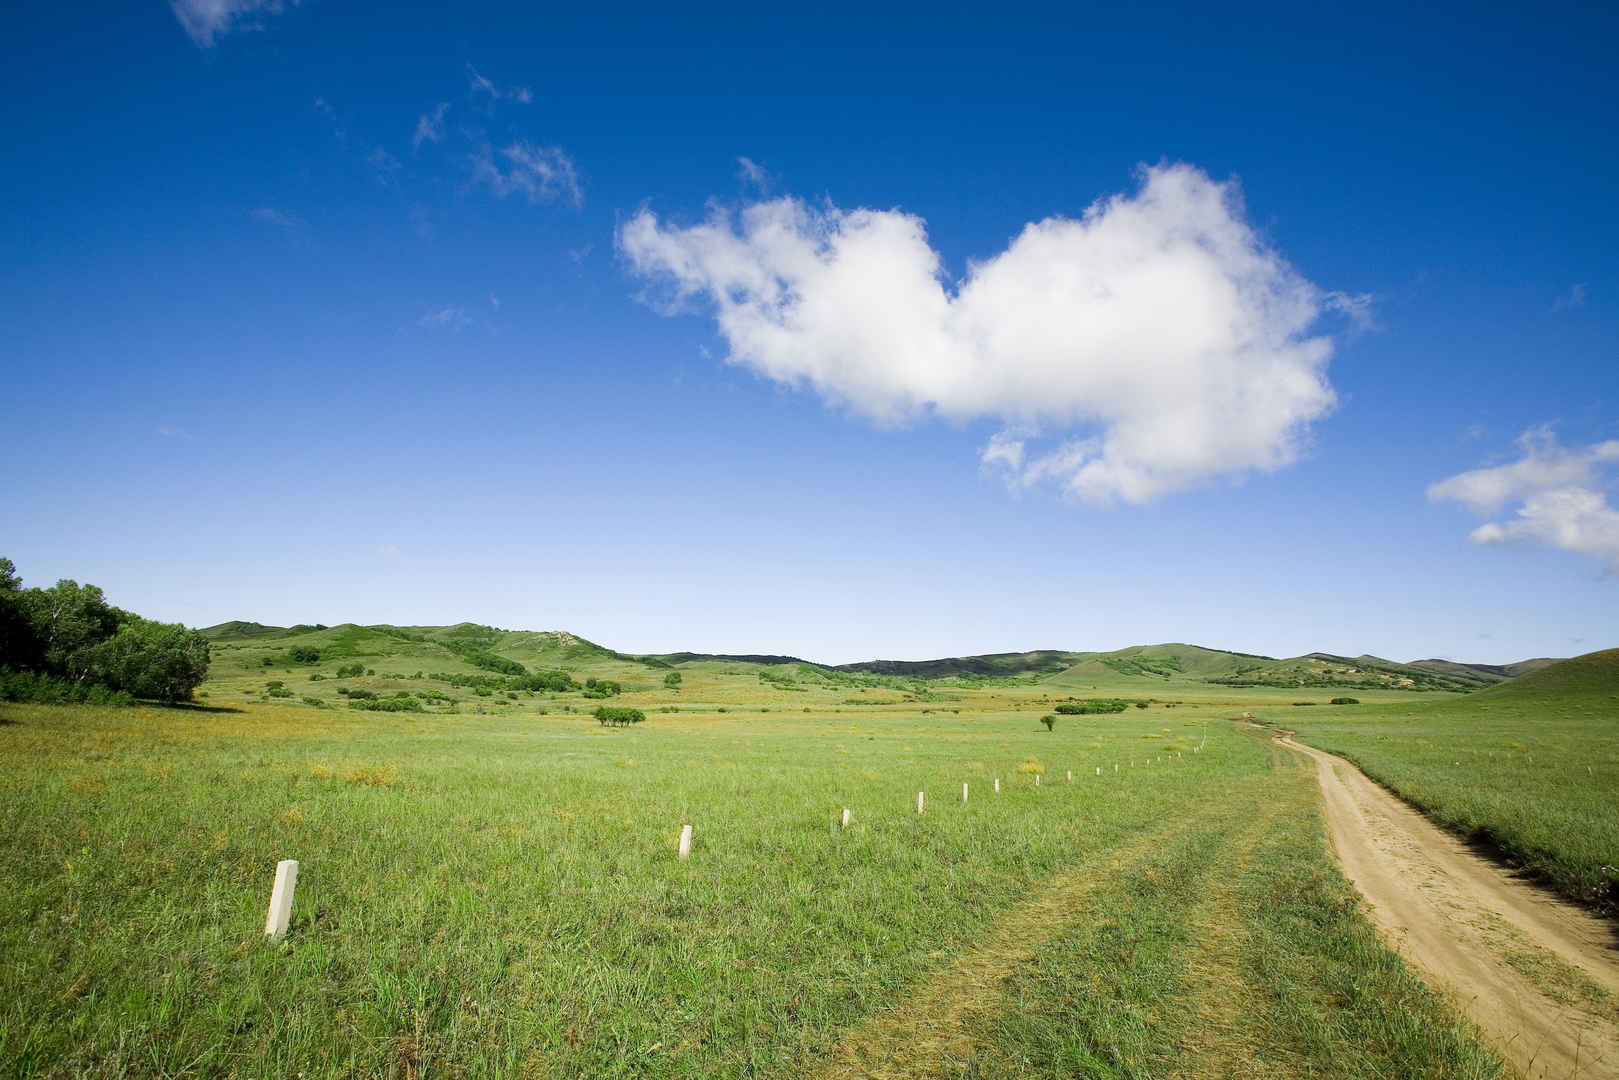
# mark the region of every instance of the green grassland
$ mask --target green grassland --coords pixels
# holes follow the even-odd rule
[[[1519,864],[1567,897],[1614,912],[1619,906],[1619,728],[1619,650],[1607,650],[1539,668],[1493,688],[1460,697],[1405,699],[1326,709],[1261,711],[1263,719],[1296,729],[1302,739],[1355,760],[1365,772],[1452,830],[1474,839]]]
[[[1500,1061],[1377,941],[1325,850],[1312,771],[1233,720],[1245,714],[1377,739],[1379,717],[1429,716],[1495,699],[1503,724],[1514,705],[1507,689],[1463,695],[1379,686],[1357,693],[1363,706],[1327,706],[1341,687],[1210,683],[1248,657],[1174,645],[1051,664],[1048,657],[936,673],[826,667],[786,658],[631,657],[565,633],[506,632],[479,626],[276,628],[213,627],[214,668],[195,709],[0,706],[4,836],[0,844],[0,1074],[22,1076],[805,1076],[954,1074],[968,1076],[1500,1076]],[[302,863],[291,933],[281,946],[261,936],[272,871],[283,857]],[[472,684],[503,663],[569,674],[569,689],[509,690]],[[649,718],[630,729],[596,725],[588,679]],[[1058,703],[1096,697],[1142,703],[1119,714],[1062,716],[1049,733],[1038,721]],[[351,709],[354,691],[409,696],[420,712]],[[691,859],[675,858],[681,825],[696,829]]]

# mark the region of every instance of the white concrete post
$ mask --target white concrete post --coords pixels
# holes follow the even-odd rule
[[[844,808],[842,814],[842,828],[847,829],[850,823],[850,811],[848,808]]]
[[[1096,775],[1101,775],[1101,771],[1100,766],[1096,766]]]
[[[998,777],[994,781],[994,790],[997,794],[1000,789],[1000,785]]]
[[[924,792],[919,791],[917,794],[917,812],[920,814],[924,812]]]
[[[1067,781],[1071,783],[1072,781],[1072,769],[1067,770]]]
[[[1035,786],[1039,788],[1041,781],[1041,774],[1037,773],[1035,775]]]
[[[680,836],[679,843],[678,857],[683,860],[688,858],[691,850],[693,828],[690,824],[683,825]]]
[[[272,941],[279,942],[285,937],[289,923],[299,865],[296,860],[284,860],[277,863],[272,895],[268,910],[265,933]]]
[[[963,782],[962,793],[963,802],[966,803],[968,800],[969,786],[967,782]]]

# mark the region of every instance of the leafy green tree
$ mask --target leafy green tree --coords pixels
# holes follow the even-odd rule
[[[89,679],[116,689],[126,690],[137,697],[172,702],[190,700],[194,691],[206,678],[210,660],[210,645],[199,631],[189,630],[178,624],[165,624],[131,616],[112,637],[84,650],[80,655]]]
[[[678,672],[671,672],[664,677],[664,684],[667,688],[674,689],[679,688],[682,682],[682,675]]]
[[[34,634],[40,647],[42,666],[49,673],[75,681],[82,681],[87,673],[88,663],[85,653],[90,647],[113,636],[130,615],[106,603],[102,589],[92,585],[81,585],[69,579],[63,579],[49,589],[34,589],[23,594]]]
[[[37,639],[32,626],[21,581],[11,560],[0,556],[0,668],[10,668],[16,670],[32,670],[38,666],[41,658]]]
[[[1047,714],[1041,717],[1041,721],[1047,728],[1048,732],[1053,731],[1056,720],[1056,716],[1052,714]]]

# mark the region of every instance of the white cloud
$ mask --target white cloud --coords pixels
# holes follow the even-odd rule
[[[463,307],[448,306],[427,312],[417,320],[418,327],[431,329],[438,328],[460,329],[472,325],[472,321]]]
[[[300,232],[307,229],[307,224],[295,214],[270,207],[261,207],[250,210],[250,216],[255,220],[263,224],[270,225],[289,232]]]
[[[733,361],[783,383],[812,387],[825,398],[886,425],[935,415],[952,420],[995,419],[1006,428],[980,454],[1019,487],[1050,481],[1083,500],[1143,502],[1229,474],[1281,468],[1297,458],[1309,423],[1330,411],[1336,398],[1324,374],[1332,342],[1309,331],[1332,302],[1288,265],[1244,220],[1239,190],[1186,164],[1143,168],[1139,190],[1096,201],[1079,219],[1053,217],[1027,225],[1003,253],[970,265],[961,281],[949,280],[919,218],[899,210],[818,208],[789,197],[751,203],[736,216],[719,209],[691,228],[666,225],[644,208],[619,229],[618,247],[634,272],[667,288],[655,301],[670,313],[699,298],[712,307]],[[1065,440],[1042,454],[1029,453],[1034,429]]]
[[[753,185],[762,189],[768,186],[769,174],[764,168],[746,156],[739,156],[737,160],[738,164],[738,177],[745,182]]]
[[[437,105],[430,113],[422,114],[419,118],[412,140],[413,149],[418,149],[424,141],[437,143],[441,141],[444,135],[444,125],[445,117],[450,107],[449,103],[445,102]]]
[[[474,158],[474,178],[489,185],[496,195],[503,198],[515,192],[525,195],[531,203],[548,202],[560,197],[577,206],[582,205],[583,198],[574,161],[559,147],[536,145],[520,140],[502,149],[498,153],[505,163],[504,168],[490,147],[484,146]]]
[[[1584,283],[1575,283],[1568,293],[1558,297],[1553,303],[1553,312],[1572,310],[1584,306],[1588,297],[1588,285]]]
[[[281,0],[170,0],[170,6],[183,28],[197,46],[210,48],[218,38],[235,31],[262,29],[264,15],[278,14],[284,9]]]
[[[480,93],[487,94],[492,101],[513,100],[521,104],[530,104],[533,99],[532,89],[522,86],[512,86],[502,91],[493,81],[482,75],[469,64],[470,93],[474,96]]]
[[[1619,464],[1619,440],[1611,440],[1572,450],[1561,449],[1549,427],[1541,426],[1528,431],[1517,441],[1523,456],[1514,463],[1464,472],[1428,487],[1429,499],[1456,501],[1480,514],[1493,515],[1510,503],[1517,503],[1516,516],[1505,521],[1484,523],[1469,535],[1476,544],[1544,546],[1597,558],[1608,573],[1619,574],[1619,512],[1610,507],[1603,489],[1606,470]]]

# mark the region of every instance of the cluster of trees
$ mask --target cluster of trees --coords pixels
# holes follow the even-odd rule
[[[604,726],[624,726],[645,721],[645,715],[641,710],[632,708],[602,706],[597,708],[592,715]]]
[[[11,560],[0,557],[0,694],[11,700],[78,701],[153,699],[168,702],[188,700],[206,677],[210,659],[209,644],[200,632],[146,619],[108,604],[101,588],[64,579],[52,587],[24,589]]]
[[[1072,715],[1115,713],[1124,711],[1131,704],[1125,700],[1111,699],[1092,699],[1088,700],[1062,703],[1055,706],[1055,712],[1059,714]]]
[[[605,698],[619,694],[622,690],[622,685],[614,680],[600,679],[591,676],[586,681],[582,695],[587,698]]]
[[[456,673],[431,673],[426,678],[460,688],[469,688],[480,691],[540,691],[563,692],[578,689],[578,685],[567,671],[540,671],[513,677]]]

